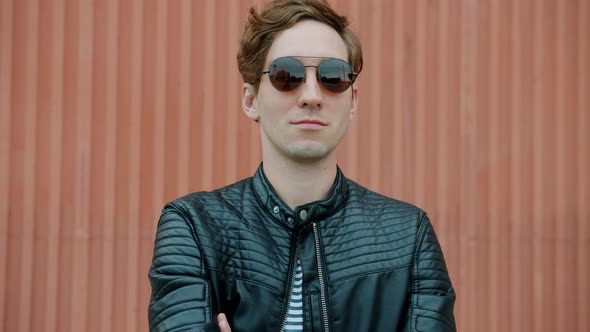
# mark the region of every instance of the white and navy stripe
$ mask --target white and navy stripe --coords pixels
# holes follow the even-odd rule
[[[292,289],[290,296],[290,305],[288,309],[288,313],[285,327],[284,331],[303,331],[303,319],[302,284],[303,278],[301,266],[299,258],[297,260],[297,264],[295,273],[295,277]]]

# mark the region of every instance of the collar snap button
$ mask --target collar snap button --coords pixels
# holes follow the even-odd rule
[[[292,217],[288,217],[287,220],[287,221],[289,224],[293,224],[294,220]]]
[[[278,206],[274,206],[273,211],[275,213],[279,213],[280,210]]]
[[[304,221],[306,220],[307,216],[307,211],[305,210],[301,210],[299,214],[301,220]]]

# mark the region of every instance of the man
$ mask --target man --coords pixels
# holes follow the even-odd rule
[[[453,307],[455,297],[440,247],[426,214],[414,206],[376,194],[346,178],[337,166],[335,151],[358,107],[357,87],[353,84],[362,67],[362,52],[357,38],[348,28],[347,18],[339,16],[324,2],[317,0],[278,0],[269,3],[261,13],[251,10],[238,56],[239,67],[245,82],[242,89],[242,106],[247,117],[256,122],[260,129],[263,157],[262,164],[254,176],[216,191],[196,193],[178,199],[165,207],[159,221],[151,270],[152,297],[149,309],[150,330],[158,331],[455,331]]]

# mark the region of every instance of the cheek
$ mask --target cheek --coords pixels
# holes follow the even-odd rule
[[[259,91],[258,101],[261,108],[264,113],[268,116],[272,114],[282,113],[286,112],[292,103],[292,98],[286,94],[277,91],[272,87],[266,87]]]
[[[343,100],[339,100],[339,101],[336,106],[336,109],[340,110],[339,115],[340,120],[348,122],[351,118],[352,114],[352,104],[350,99],[345,99]]]

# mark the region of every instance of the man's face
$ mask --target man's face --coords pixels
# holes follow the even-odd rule
[[[357,108],[356,88],[350,87],[342,93],[331,92],[322,87],[316,78],[317,68],[307,67],[305,81],[293,91],[281,92],[273,87],[267,74],[262,75],[257,95],[251,85],[245,84],[243,90],[243,106],[247,116],[254,120],[258,120],[261,127],[261,136],[265,158],[285,158],[298,162],[311,162],[320,160],[330,156],[346,133],[350,120]],[[264,67],[266,71],[271,62],[279,57],[292,56],[297,57],[305,65],[319,65],[323,57],[331,57],[348,61],[347,51],[344,43],[336,31],[328,25],[316,21],[306,20],[299,23],[279,34],[269,49]]]

